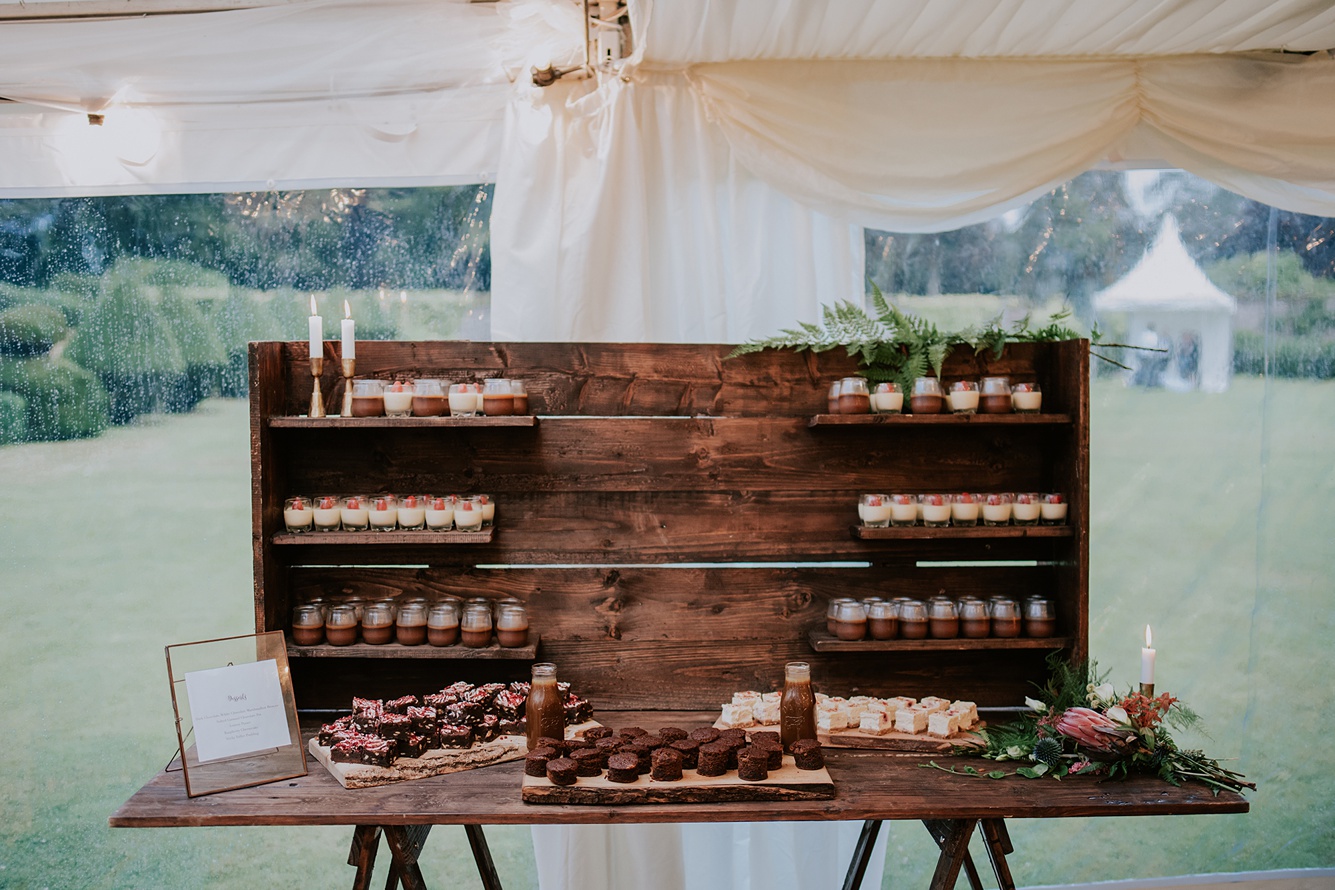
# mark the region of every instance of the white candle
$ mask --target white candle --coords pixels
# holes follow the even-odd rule
[[[323,338],[322,317],[317,314],[316,300],[313,294],[310,299],[311,315],[309,319],[309,352],[311,357],[323,357]]]
[[[355,322],[351,317],[349,301],[345,300],[345,318],[341,321],[342,344],[342,359],[355,359]]]
[[[1151,628],[1147,624],[1145,634],[1145,645],[1142,649],[1141,674],[1140,683],[1149,685],[1154,683],[1156,651],[1152,646]]]

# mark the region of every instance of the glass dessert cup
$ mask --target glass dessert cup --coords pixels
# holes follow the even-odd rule
[[[477,497],[461,498],[455,508],[454,515],[454,523],[457,530],[463,532],[475,532],[481,530],[483,521],[483,515],[482,506]]]
[[[381,416],[385,415],[384,390],[384,382],[377,379],[354,379],[352,385],[351,417],[366,417]]]
[[[980,513],[980,497],[974,494],[966,492],[951,495],[951,525],[959,527],[972,527],[977,525]]]
[[[1015,413],[1024,414],[1035,414],[1040,412],[1042,403],[1042,393],[1038,383],[1021,382],[1014,385],[1012,389],[1012,408]]]
[[[414,395],[414,387],[412,382],[396,381],[383,390],[384,414],[389,417],[406,417],[411,415]]]
[[[427,622],[427,642],[436,648],[458,644],[460,637],[460,626],[461,610],[458,602],[452,600],[434,603],[428,611]]]
[[[368,503],[370,499],[365,496],[351,496],[343,499],[341,510],[341,521],[344,531],[363,531],[368,529],[370,521]]]
[[[1024,636],[1034,638],[1044,638],[1056,636],[1056,616],[1052,600],[1044,597],[1027,597],[1023,604],[1023,628]]]
[[[952,510],[952,497],[947,494],[925,494],[920,497],[919,502],[924,526],[931,528],[944,528],[950,525]]]
[[[899,613],[899,628],[901,639],[926,639],[928,635],[928,613],[927,604],[919,600],[912,599],[898,603]]]
[[[979,401],[979,389],[977,381],[961,380],[953,382],[950,386],[947,399],[952,414],[973,414],[977,412]]]
[[[495,512],[496,507],[494,499],[490,495],[484,494],[477,495],[478,504],[482,514],[482,528],[488,528],[494,524]]]
[[[870,395],[871,409],[874,414],[898,414],[902,412],[904,396],[899,384],[892,382],[883,382],[875,385]]]
[[[987,638],[991,633],[990,618],[986,602],[975,598],[961,598],[958,605],[961,637],[972,639]]]
[[[898,636],[899,608],[896,603],[883,601],[876,601],[867,606],[867,614],[868,634],[872,639],[880,641],[893,639]]]
[[[918,500],[916,496],[907,494],[891,494],[890,499],[890,507],[891,511],[890,524],[895,527],[910,527],[916,525],[918,520]]]
[[[956,603],[948,598],[935,598],[929,604],[928,622],[930,636],[934,639],[953,639],[959,635],[959,616]]]
[[[483,413],[487,416],[508,416],[513,415],[514,399],[511,389],[510,380],[501,378],[491,378],[484,381],[482,392],[483,402]]]
[[[479,396],[475,384],[459,383],[450,385],[448,395],[448,403],[450,414],[454,416],[475,416],[480,413]]]
[[[870,393],[866,378],[856,377],[841,378],[838,401],[839,413],[844,414],[869,414],[871,409]]]
[[[369,525],[372,530],[380,532],[387,532],[394,531],[397,526],[398,507],[396,498],[391,495],[379,495],[367,500],[367,512]]]
[[[1003,597],[995,597],[989,601],[989,614],[991,621],[991,636],[998,638],[1015,638],[1020,636],[1021,626],[1021,619],[1018,605],[1014,600]]]
[[[397,523],[400,528],[406,530],[420,530],[426,526],[426,497],[419,495],[407,495],[398,500],[397,511]]]
[[[1013,495],[1011,514],[1013,524],[1017,526],[1030,526],[1038,524],[1040,517],[1041,496],[1037,493],[1031,492],[1018,492]]]
[[[945,409],[945,400],[940,381],[934,377],[919,377],[914,379],[910,397],[910,412],[915,415],[941,414]]]
[[[1068,505],[1063,495],[1059,493],[1049,493],[1043,495],[1040,507],[1042,525],[1057,526],[1066,524],[1068,509]]]
[[[492,637],[493,621],[492,610],[490,604],[471,603],[466,605],[463,611],[460,624],[461,640],[465,648],[484,648],[490,646]]]
[[[285,499],[284,504],[284,522],[287,532],[296,534],[310,532],[315,527],[315,517],[314,504],[310,498],[298,496]]]
[[[530,414],[529,397],[524,381],[520,380],[509,380],[511,393],[513,397],[513,415],[526,415]]]
[[[352,645],[357,641],[359,618],[356,607],[350,604],[344,603],[332,607],[325,623],[325,636],[328,643],[335,646],[341,646]]]
[[[861,601],[851,600],[840,604],[835,616],[834,625],[834,635],[841,641],[854,641],[863,639],[867,632],[867,612]]]
[[[400,645],[411,646],[424,644],[427,640],[427,623],[428,613],[426,602],[407,602],[401,605],[396,614],[395,627],[395,638]]]
[[[317,645],[325,641],[325,614],[321,605],[308,603],[297,607],[293,610],[291,636],[293,644],[299,646],[306,646]]]
[[[363,641],[368,644],[375,645],[384,645],[393,641],[395,630],[395,608],[391,601],[377,601],[367,605],[363,612],[361,623]]]
[[[495,626],[497,641],[502,648],[519,648],[527,645],[529,636],[529,621],[526,608],[521,604],[508,604],[501,609],[495,621]]]
[[[338,531],[341,526],[341,499],[335,496],[327,495],[313,498],[313,521],[314,529],[318,532],[329,532]]]
[[[424,512],[424,520],[427,528],[433,531],[450,531],[453,527],[454,521],[455,501],[454,497],[436,497],[428,496]]]
[[[1012,412],[1012,397],[1009,377],[999,376],[982,377],[977,412],[985,414],[1000,414]]]
[[[831,384],[827,394],[827,413],[832,414],[839,414],[839,397],[841,382],[837,380]]]
[[[993,493],[985,496],[981,509],[983,524],[990,527],[1005,526],[1010,525],[1013,499],[1010,493]]]
[[[413,384],[412,413],[415,417],[442,416],[448,413],[448,405],[445,389],[439,379],[429,378],[420,378]]]
[[[858,510],[859,519],[866,528],[884,528],[889,526],[892,511],[888,495],[880,494],[862,494],[859,499]]]
[[[826,618],[826,628],[828,633],[833,636],[836,635],[835,627],[835,623],[839,607],[846,603],[858,602],[854,599],[849,597],[836,597],[829,600],[827,605]]]

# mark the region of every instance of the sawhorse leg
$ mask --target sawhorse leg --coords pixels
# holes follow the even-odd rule
[[[431,825],[389,826],[363,826],[355,828],[348,863],[357,869],[352,890],[370,890],[370,883],[380,838],[383,833],[390,849],[392,862],[385,890],[394,890],[401,882],[404,890],[427,890],[418,860],[431,829]],[[484,890],[503,890],[481,825],[464,825]]]
[[[842,890],[859,890],[866,871],[882,824],[882,820],[866,820],[864,824],[855,848],[846,877],[842,886]]]
[[[980,827],[1000,890],[1016,890],[1005,856],[1013,850],[1003,820],[998,818],[979,820],[924,820],[924,824],[942,850],[930,886],[932,890],[952,890],[958,878],[960,870],[964,869],[973,890],[983,890],[983,885],[968,850],[968,844],[976,824]]]

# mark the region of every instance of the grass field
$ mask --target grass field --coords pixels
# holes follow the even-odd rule
[[[1136,680],[1142,625],[1155,626],[1160,688],[1180,695],[1205,717],[1213,738],[1199,740],[1213,755],[1234,758],[1259,785],[1249,816],[1059,821],[1013,824],[1015,877],[1023,884],[1286,867],[1335,867],[1335,761],[1331,746],[1332,594],[1335,590],[1335,383],[1241,380],[1222,396],[1132,391],[1103,380],[1094,385],[1091,648],[1120,685]],[[0,657],[0,703],[9,765],[0,777],[0,887],[340,886],[352,872],[341,863],[349,829],[109,830],[105,817],[171,756],[174,745],[162,645],[251,630],[247,426],[244,403],[214,401],[196,412],[111,431],[97,440],[0,448],[0,476],[10,508],[0,513],[0,581],[8,624]],[[433,887],[478,887],[461,828],[442,828],[435,832],[422,861]],[[887,886],[925,885],[932,844],[920,825],[903,823],[891,826]],[[527,832],[520,827],[488,829],[506,887],[537,886]]]

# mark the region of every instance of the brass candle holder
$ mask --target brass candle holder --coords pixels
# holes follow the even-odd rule
[[[324,418],[325,414],[321,389],[321,377],[323,370],[323,356],[310,356],[310,365],[313,382],[313,386],[308,413],[309,418]]]
[[[1140,694],[1148,698],[1153,698],[1155,693],[1155,684],[1151,683],[1140,683]]]
[[[345,388],[341,412],[341,416],[345,418],[352,416],[352,382],[355,375],[355,358],[343,358],[341,362]]]

